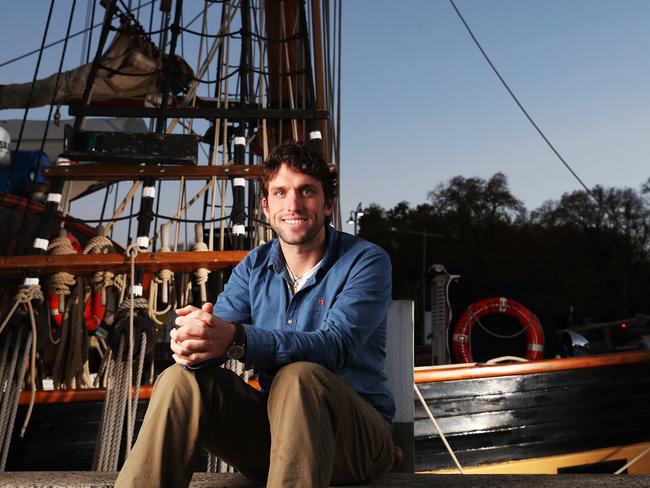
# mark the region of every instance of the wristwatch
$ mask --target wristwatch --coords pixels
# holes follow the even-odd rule
[[[226,355],[228,359],[239,360],[245,355],[246,343],[245,331],[242,324],[234,323],[235,328],[235,332],[232,344],[227,351]]]

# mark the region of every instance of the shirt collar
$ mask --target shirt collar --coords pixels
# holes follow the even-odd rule
[[[324,270],[329,269],[338,256],[337,250],[339,238],[339,233],[327,223],[325,224],[326,240],[326,247],[324,255],[322,259],[322,263],[317,272],[318,275]],[[268,269],[272,269],[276,274],[285,274],[285,263],[278,238],[275,238],[271,245],[267,267]]]

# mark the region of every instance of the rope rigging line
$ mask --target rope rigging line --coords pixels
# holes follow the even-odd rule
[[[71,8],[69,20],[67,26],[60,60],[57,72],[49,110],[42,139],[41,138],[40,152],[43,153],[47,138],[50,124],[58,90],[65,57],[67,50],[71,27],[76,8],[76,0],[73,0]],[[40,172],[41,166],[41,158],[38,157],[36,169],[34,172],[34,177],[32,181],[36,179]]]
[[[292,71],[286,71],[274,73],[269,71],[251,67],[246,67],[244,70],[237,66],[231,66],[232,71],[228,74],[216,80],[206,80],[196,77],[190,78],[194,81],[206,85],[215,85],[225,80],[226,79],[242,73],[253,73],[267,76],[273,78],[300,76],[309,75],[309,69],[299,69]],[[140,74],[132,74],[129,76],[140,76]]]
[[[472,39],[489,65],[497,76],[510,95],[522,112],[538,133],[557,157],[583,188],[597,203],[599,203],[597,198],[593,192],[589,189],[583,181],[566,161],[535,122],[521,103],[502,76],[486,53],[462,15],[453,0],[449,0],[452,6]]]
[[[7,316],[0,326],[0,335],[5,328],[21,304],[26,307],[28,316],[30,321],[30,330],[25,343],[23,355],[18,377],[16,377],[16,391],[12,406],[11,421],[11,425],[7,429],[12,431],[20,393],[22,389],[23,381],[28,363],[27,358],[30,358],[29,364],[30,368],[30,400],[26,416],[22,425],[20,436],[23,437],[32,414],[36,393],[36,360],[37,328],[35,314],[32,304],[33,299],[43,303],[44,297],[39,284],[22,285],[16,295],[15,302]],[[11,433],[9,433],[9,439],[5,439],[6,444],[6,448],[3,453],[2,465],[0,470],[4,470],[4,466],[9,445]],[[12,395],[8,395],[7,398],[3,398],[3,413],[7,411],[4,402]],[[10,382],[13,381],[11,373],[7,378]],[[13,345],[16,352],[21,347]],[[4,426],[6,420],[2,419],[2,425]],[[0,432],[5,432],[4,427]]]
[[[17,142],[16,141],[15,151],[18,152],[20,148],[29,110],[31,103],[36,81],[37,81],[44,50],[44,47],[51,22],[55,0],[51,0],[50,6],[42,39],[41,46],[36,64],[32,81],[27,99],[26,107],[25,108]],[[9,187],[13,171],[13,165],[11,165],[5,190]]]
[[[439,434],[442,441],[460,473],[465,474],[463,469],[458,460],[454,452],[448,442],[445,436],[428,406],[415,382],[413,385],[415,393],[432,423]]]
[[[117,310],[127,314],[129,322],[128,331],[128,339],[123,333],[120,336],[117,354],[114,356],[109,348],[106,370],[107,383],[106,390],[106,397],[100,425],[100,431],[93,464],[94,469],[101,471],[116,471],[118,466],[124,428],[124,423],[126,420],[126,436],[125,443],[127,456],[130,451],[133,441],[137,408],[145,361],[147,345],[147,337],[144,330],[140,339],[138,359],[135,381],[136,386],[132,387],[133,379],[133,366],[135,343],[135,327],[134,320],[137,310],[147,310],[149,307],[145,299],[135,297],[135,259],[138,253],[138,244],[131,244],[127,250],[130,260],[130,298],[121,302]]]
[[[135,260],[139,252],[139,246],[133,243],[127,250],[127,255],[131,256],[130,275],[130,290],[129,313],[129,338],[127,362],[127,375],[129,387],[132,381],[132,374],[135,335],[134,331],[135,299]],[[134,425],[130,422],[133,414],[133,403],[127,399],[127,418],[129,421],[127,425],[127,432],[126,455],[130,453],[132,442]],[[135,399],[137,402],[137,395]]]
[[[64,42],[65,42],[65,37],[56,41],[46,45],[39,49],[35,49],[24,54],[20,55],[16,57],[0,63],[0,68],[38,53],[43,49],[48,49]],[[75,33],[67,37],[69,39],[67,40],[77,37],[95,29],[102,26],[102,21]],[[148,5],[153,4],[156,0],[151,0],[143,5],[136,8],[135,11],[145,7]]]
[[[18,370],[11,393],[8,395],[10,403],[10,409],[7,413],[9,423],[6,427],[4,448],[0,462],[1,471],[4,471],[13,431],[21,392],[24,385],[24,379],[28,363],[31,363],[30,367],[34,367],[34,361],[27,361],[30,348],[35,348],[35,342],[33,332],[28,332],[24,347],[20,356]],[[35,387],[32,388],[32,399],[30,401],[30,406],[22,428],[20,436],[24,437],[24,432],[31,416],[34,402],[33,397],[35,397]],[[20,345],[15,349],[20,350]]]
[[[83,35],[83,38],[81,42],[82,46],[82,49],[80,61],[80,65],[88,63],[89,59],[92,42],[92,29],[88,29],[93,25],[95,19],[96,7],[96,3],[92,0],[87,0],[86,19],[85,24],[86,30]]]
[[[2,356],[2,382],[4,393],[0,398],[0,471],[4,471],[6,460],[15,422],[14,404],[16,401],[16,390],[19,393],[22,386],[21,377],[16,375],[16,371],[20,347],[16,347],[16,344],[20,344],[23,340],[22,333],[22,329],[17,330],[13,329],[8,332],[9,338],[5,338]],[[11,354],[10,359],[8,351],[11,349]]]
[[[181,31],[203,38],[207,38],[212,39],[224,37],[233,37],[239,34],[243,31],[240,29],[235,31],[231,31],[217,34],[208,34],[201,32],[192,30],[186,27],[181,27]]]

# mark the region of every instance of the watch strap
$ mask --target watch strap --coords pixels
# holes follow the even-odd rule
[[[246,349],[246,336],[245,329],[243,325],[238,323],[234,323],[235,329],[235,333],[233,338],[233,342],[227,351],[227,357],[230,359],[234,359],[239,360],[245,355]]]

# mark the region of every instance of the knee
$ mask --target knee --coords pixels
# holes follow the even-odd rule
[[[194,372],[186,369],[176,364],[174,364],[163,371],[156,380],[154,387],[156,390],[165,387],[171,387],[175,389],[180,388],[192,381],[194,377]]]
[[[273,381],[272,390],[274,386],[284,386],[291,385],[299,387],[320,387],[325,386],[328,382],[328,376],[332,374],[321,365],[311,362],[302,361],[289,364],[281,368],[276,375]]]
[[[189,396],[196,387],[196,379],[193,371],[185,369],[177,364],[174,364],[163,371],[158,377],[154,385],[153,394],[157,396],[165,395],[166,396]]]
[[[275,404],[281,405],[298,398],[303,399],[307,396],[316,395],[321,397],[329,391],[329,377],[332,373],[323,367],[317,364],[309,362],[295,362],[281,368],[275,376],[269,394],[269,407]]]

